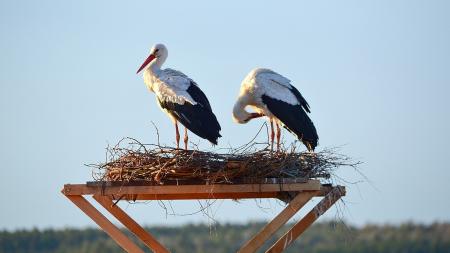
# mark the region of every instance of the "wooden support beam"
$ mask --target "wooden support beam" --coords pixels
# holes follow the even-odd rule
[[[144,183],[127,182],[122,185],[117,184],[121,182],[105,183],[93,182],[86,184],[67,184],[61,192],[67,197],[95,222],[113,239],[124,249],[128,252],[137,253],[144,253],[141,249],[85,199],[82,195],[93,195],[94,199],[99,203],[150,248],[155,252],[169,253],[169,251],[141,226],[117,206],[113,204],[113,200],[171,200],[194,199],[232,199],[255,198],[277,198],[286,201],[287,195],[296,197],[282,211],[243,246],[238,252],[245,253],[258,251],[265,242],[302,208],[312,197],[325,196],[319,204],[277,241],[267,252],[282,252],[299,236],[321,215],[333,205],[341,196],[345,195],[345,188],[341,186],[321,185],[318,180],[311,180],[303,182],[291,181],[287,179],[270,179],[262,183],[212,184],[155,185]]]
[[[223,184],[201,185],[172,185],[150,186],[110,186],[106,187],[96,186],[88,186],[85,184],[66,184],[62,192],[66,195],[89,195],[138,194],[194,194],[201,193],[205,194],[226,193],[274,192],[287,191],[316,191],[321,189],[321,183],[317,180],[311,180],[305,183],[281,184]]]
[[[92,197],[108,211],[118,220],[133,233],[148,247],[154,251],[152,252],[161,253],[169,253],[169,251],[161,244],[149,233],[128,215],[119,207],[115,205],[110,197],[104,196],[95,195]]]
[[[288,205],[285,209],[281,212],[271,221],[264,227],[240,249],[237,253],[252,253],[257,251],[264,243],[294,215],[314,196],[320,192],[314,191],[312,192],[305,192],[297,195]]]
[[[266,198],[277,198],[279,199],[283,197],[283,192],[244,192],[240,193],[201,193],[179,194],[134,194],[112,195],[108,195],[113,197],[113,201],[118,199],[130,201],[147,200],[180,200],[203,199],[248,199],[259,198],[257,199]],[[318,192],[315,197],[324,196],[329,193],[332,189],[332,187],[322,186],[319,193]]]
[[[69,195],[71,196],[66,195],[71,201],[97,224],[126,251],[130,253],[145,253],[139,247],[124,234],[91,204],[83,197],[79,195]]]
[[[279,193],[273,192],[264,192],[260,193],[202,193],[180,194],[137,194],[117,195],[113,195],[115,199],[119,199],[132,201],[141,200],[181,200],[204,199],[233,199],[266,198],[277,198],[279,195]]]
[[[300,178],[266,178],[262,179],[248,178],[236,178],[227,183],[223,183],[211,181],[207,181],[199,179],[185,179],[181,180],[173,179],[165,179],[163,185],[178,185],[176,186],[185,185],[201,185],[224,184],[236,184],[234,185],[243,184],[285,184],[302,183],[306,183],[312,179]],[[86,186],[100,186],[104,187],[119,186],[161,186],[161,184],[156,182],[143,180],[139,180],[137,181],[92,181],[86,182]]]
[[[298,237],[316,220],[324,213],[338,200],[345,195],[345,188],[341,186],[337,186],[322,199],[309,213],[296,224],[287,232],[270,248],[265,253],[276,253],[284,251]]]

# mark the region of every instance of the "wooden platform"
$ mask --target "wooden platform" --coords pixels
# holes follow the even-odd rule
[[[279,214],[238,250],[242,253],[255,252],[309,201],[314,197],[323,197],[319,203],[265,252],[281,252],[294,242],[309,226],[338,200],[345,195],[345,188],[341,186],[323,185],[317,180],[266,179],[257,183],[251,183],[244,181],[231,184],[207,184],[207,182],[183,181],[168,182],[164,185],[158,185],[141,182],[126,183],[122,182],[89,182],[85,184],[65,184],[62,193],[97,224],[127,252],[144,253],[141,249],[89,202],[82,196],[90,195],[148,247],[155,252],[169,252],[168,250],[121,209],[114,203],[121,200],[185,200],[208,199],[237,199],[260,198],[277,198],[289,203]]]

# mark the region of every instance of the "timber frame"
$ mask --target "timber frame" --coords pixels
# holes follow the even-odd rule
[[[190,182],[182,184],[174,182],[163,185],[133,182],[89,182],[85,184],[65,184],[62,193],[97,224],[126,251],[132,253],[144,253],[144,251],[140,248],[86,199],[83,195],[92,195],[94,199],[119,221],[148,247],[154,252],[161,253],[166,253],[170,251],[160,243],[148,232],[119,207],[116,202],[122,200],[173,200],[208,199],[237,199],[260,198],[277,198],[289,203],[286,207],[272,220],[242,246],[237,252],[242,253],[255,252],[310,200],[314,197],[324,197],[318,204],[270,247],[266,252],[282,252],[290,245],[319,217],[325,212],[338,200],[346,194],[345,187],[322,184],[317,180],[273,179],[267,179],[258,183],[210,184]]]

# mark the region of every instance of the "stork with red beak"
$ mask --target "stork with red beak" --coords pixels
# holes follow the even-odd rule
[[[210,104],[206,96],[194,81],[180,71],[174,70],[169,68],[161,69],[162,65],[168,57],[168,49],[162,44],[156,44],[150,49],[150,54],[138,70],[137,73],[143,71],[144,82],[149,90],[155,93],[158,105],[171,119],[175,125],[176,135],[176,144],[179,149],[180,136],[178,126],[178,121],[185,127],[184,136],[184,147],[187,151],[188,141],[188,136],[187,129],[202,138],[206,139],[216,146],[219,137],[221,137],[220,133],[221,127],[212,111]]]

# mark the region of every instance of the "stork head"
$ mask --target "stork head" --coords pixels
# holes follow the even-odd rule
[[[144,69],[154,64],[160,68],[166,59],[168,55],[168,51],[166,47],[162,44],[155,44],[150,50],[150,54],[141,66],[136,73],[138,73]]]
[[[240,95],[233,108],[233,112],[232,114],[233,120],[237,123],[241,124],[245,124],[249,122],[250,120],[264,116],[265,115],[261,113],[251,112],[251,113],[246,111],[245,109],[248,104],[249,104],[247,95]]]

